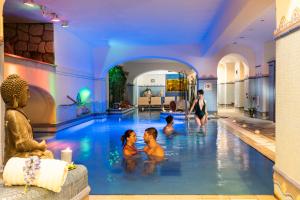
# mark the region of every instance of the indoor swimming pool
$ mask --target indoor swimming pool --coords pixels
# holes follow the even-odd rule
[[[61,150],[70,147],[73,151],[73,159],[76,164],[83,164],[88,168],[89,178],[89,183],[92,189],[91,194],[273,194],[272,169],[274,163],[232,134],[217,120],[209,120],[206,130],[197,130],[193,120],[186,121],[182,120],[175,120],[175,129],[177,133],[171,136],[166,136],[161,132],[165,124],[165,119],[159,117],[159,113],[150,113],[146,112],[132,114],[122,117],[109,116],[104,119],[87,122],[58,132],[55,137],[48,140],[48,146],[59,159]],[[125,160],[122,155],[122,147],[120,138],[126,129],[133,129],[137,134],[137,148],[142,149],[144,145],[143,136],[144,130],[149,127],[155,127],[159,132],[157,140],[165,150],[166,159],[158,164],[148,160],[143,152],[135,159]]]

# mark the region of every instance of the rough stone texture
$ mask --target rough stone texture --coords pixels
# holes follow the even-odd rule
[[[25,32],[18,30],[17,34],[18,32],[18,39],[22,41],[28,41],[29,39],[29,35]]]
[[[31,58],[35,60],[42,61],[43,61],[43,58],[41,53],[36,52],[32,52],[31,54]]]
[[[43,59],[44,61],[49,63],[49,62],[54,60],[54,58],[53,54],[47,54],[49,53],[43,55]]]
[[[17,26],[17,24],[15,23],[6,23],[5,26],[15,29]]]
[[[18,41],[15,45],[15,50],[18,51],[27,51],[27,43],[23,41]]]
[[[53,41],[53,31],[45,31],[43,35],[43,40],[46,41]]]
[[[38,49],[38,45],[36,44],[29,43],[28,46],[28,51],[37,51]]]
[[[47,42],[45,46],[45,49],[47,53],[53,53],[54,52],[53,47],[53,42]]]
[[[6,53],[13,54],[14,54],[14,50],[13,47],[9,42],[5,41],[4,45],[6,46],[4,48],[6,49]]]
[[[30,36],[30,41],[29,39],[30,43],[32,43],[39,44],[42,40],[40,37],[36,36],[37,37],[33,36]]]
[[[28,33],[29,29],[29,25],[27,24],[18,24],[18,29],[23,31],[27,33]]]
[[[4,30],[4,38],[6,39],[7,38],[8,39],[13,38],[16,34],[16,29],[11,28],[9,27],[5,27]]]
[[[39,24],[31,24],[29,30],[30,35],[36,36],[40,36],[43,35],[44,28],[43,25]]]
[[[11,23],[10,24],[4,23],[4,37],[5,43],[4,47],[6,53],[14,54],[28,58],[35,59],[41,61],[52,63],[54,64],[54,60],[53,31],[53,24],[35,24],[17,23],[19,24]]]
[[[31,56],[30,52],[26,51],[24,52],[23,53],[23,57],[30,58]]]
[[[39,53],[45,53],[46,52],[45,49],[45,42],[41,42],[39,45],[38,50]]]
[[[16,50],[15,53],[15,55],[22,56],[23,56],[23,51]]]
[[[53,24],[49,23],[51,24],[47,24],[43,25],[45,26],[45,30],[49,31],[53,31]]]
[[[14,45],[18,40],[18,37],[16,36],[14,37],[9,40],[10,44]],[[5,37],[5,41],[8,41],[6,39]]]

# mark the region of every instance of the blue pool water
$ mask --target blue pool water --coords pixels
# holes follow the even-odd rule
[[[109,117],[105,119],[92,121],[58,132],[54,138],[48,140],[49,148],[54,152],[56,157],[60,158],[60,150],[68,147],[72,148],[75,163],[83,164],[88,167],[89,177],[89,183],[92,189],[91,194],[273,194],[272,171],[272,162],[232,134],[216,120],[210,120],[207,126],[206,135],[196,130],[194,121],[175,121],[175,128],[178,133],[171,137],[167,137],[161,132],[165,123],[164,119],[160,119],[159,114],[135,113],[122,117]],[[126,129],[134,129],[137,134],[137,148],[144,148],[143,134],[145,129],[153,126],[159,130],[158,141],[165,149],[166,159],[162,162],[157,164],[150,162],[143,153],[137,158],[130,160],[123,160],[120,137]]]

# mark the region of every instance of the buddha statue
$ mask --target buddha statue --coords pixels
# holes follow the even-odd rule
[[[8,76],[3,82],[1,86],[1,94],[2,98],[6,106],[4,122],[5,120],[5,137],[4,160],[4,164],[12,157],[24,157],[37,156],[41,158],[53,158],[52,151],[46,150],[47,146],[44,140],[42,142],[38,142],[33,139],[33,135],[32,128],[30,124],[27,116],[22,109],[24,107],[27,105],[28,98],[30,98],[29,87],[26,81],[21,79],[18,75],[14,74]]]

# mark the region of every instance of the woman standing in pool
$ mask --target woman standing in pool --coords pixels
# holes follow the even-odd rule
[[[126,157],[128,157],[136,155],[138,152],[137,148],[135,146],[135,142],[137,141],[136,134],[133,130],[129,129],[130,130],[126,130],[124,134],[122,135],[121,139],[123,147],[123,155]]]
[[[207,123],[207,115],[208,117],[207,109],[207,105],[205,100],[204,99],[204,91],[201,89],[197,91],[198,98],[194,100],[193,104],[189,112],[190,113],[195,107],[195,120],[198,125],[202,127],[203,126]]]

